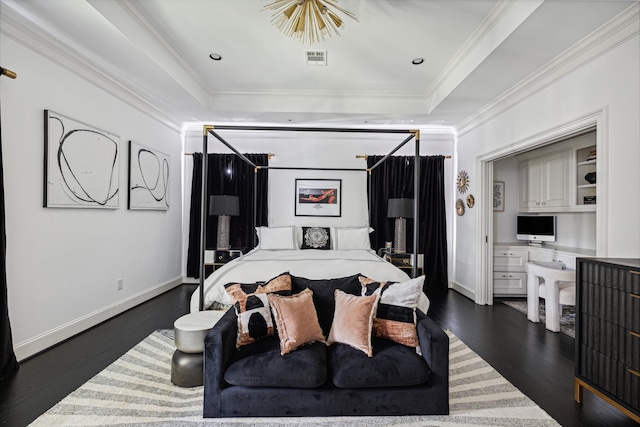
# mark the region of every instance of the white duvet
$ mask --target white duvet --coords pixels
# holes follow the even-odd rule
[[[310,279],[327,279],[345,277],[359,273],[377,281],[386,281],[403,282],[410,279],[406,273],[379,257],[371,250],[350,250],[346,251],[332,250],[266,250],[254,249],[245,255],[233,260],[213,272],[204,282],[204,309],[208,308],[215,302],[232,305],[233,301],[225,291],[224,285],[231,282],[246,283],[251,283],[259,281],[266,281],[286,271],[293,275]],[[199,286],[191,297],[191,312],[199,311]],[[426,314],[429,307],[429,299],[422,293],[418,308]]]

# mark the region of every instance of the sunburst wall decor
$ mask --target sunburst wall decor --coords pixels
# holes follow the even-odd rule
[[[277,0],[264,6],[262,10],[273,10],[271,23],[287,36],[300,39],[301,42],[311,44],[324,40],[325,36],[340,35],[337,28],[342,28],[344,24],[343,19],[338,16],[338,12],[356,21],[357,20],[354,14],[338,6],[336,0]]]
[[[469,177],[466,171],[462,170],[458,173],[457,182],[457,187],[459,192],[462,193],[466,193],[467,190],[469,186]]]

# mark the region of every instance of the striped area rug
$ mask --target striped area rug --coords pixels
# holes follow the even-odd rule
[[[520,426],[558,426],[559,424],[450,332],[450,416],[342,417],[280,418],[202,419],[203,387],[181,388],[173,385],[170,380],[171,357],[175,349],[171,331],[156,331],[108,367],[33,422],[30,426],[165,426],[169,427],[223,425],[259,426],[263,427],[292,425],[313,427],[358,426]]]

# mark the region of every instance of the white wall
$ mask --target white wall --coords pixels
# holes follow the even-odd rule
[[[640,124],[638,120],[640,116],[640,59],[640,38],[636,32],[634,36],[551,84],[545,86],[528,98],[461,135],[458,141],[458,168],[468,170],[471,176],[480,179],[476,172],[477,159],[533,137],[569,124],[596,111],[604,111],[605,123],[601,131],[608,142],[608,161],[602,167],[609,173],[601,191],[607,196],[605,209],[608,214],[608,221],[605,227],[606,241],[605,253],[599,255],[614,257],[640,257],[640,222],[637,217],[640,210],[640,191],[637,185],[640,180]],[[456,221],[457,247],[455,273],[455,284],[475,294],[477,281],[477,252],[481,238],[475,211]]]
[[[504,192],[504,212],[493,212],[494,224],[493,232],[494,236],[494,242],[501,242],[506,243],[515,241],[516,231],[516,218],[518,211],[519,189],[518,191],[519,173],[518,171],[519,165],[518,161],[514,156],[494,162],[494,181],[500,181],[505,183]]]
[[[274,226],[295,224],[300,225],[359,226],[368,224],[367,201],[367,172],[337,171],[312,171],[270,170],[268,195],[269,225]],[[339,134],[331,133],[218,131],[223,138],[242,153],[274,153],[269,166],[329,168],[366,168],[366,160],[354,157],[358,154],[385,155],[402,142],[407,135]],[[318,178],[343,179],[342,216],[337,218],[296,217],[294,211],[295,178]],[[421,155],[452,155],[454,148],[452,133],[430,129],[421,131],[420,143]],[[447,218],[451,218],[454,203],[452,198],[453,166],[452,160],[445,159],[445,183]],[[187,155],[185,162],[184,192],[185,196],[185,230],[188,230],[192,168],[191,158]],[[186,133],[185,152],[202,152],[202,127]],[[448,231],[450,275],[453,262],[452,221],[447,222]],[[220,142],[209,137],[209,152],[230,152]],[[395,155],[414,155],[415,145],[410,141]],[[189,232],[185,232],[183,243],[183,255],[186,259]]]
[[[17,358],[23,359],[182,282],[181,263],[181,145],[180,134],[119,100],[86,80],[46,59],[3,35],[1,39],[0,63],[18,73],[17,80],[0,78],[7,237],[7,270],[9,313]],[[120,208],[116,210],[43,208],[43,161],[44,151],[43,112],[46,108],[120,136]],[[166,211],[127,211],[127,160],[129,139],[171,155],[170,181],[170,209]],[[124,279],[124,290],[117,291],[117,281]]]

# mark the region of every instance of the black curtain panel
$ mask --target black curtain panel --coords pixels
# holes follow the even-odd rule
[[[267,225],[267,196],[268,172],[264,170],[257,170],[257,188],[254,190],[254,169],[235,154],[209,154],[208,160],[207,193],[207,203],[210,195],[224,195],[239,196],[240,215],[231,219],[230,243],[233,248],[253,249],[254,245],[253,210],[255,193],[257,195],[256,226]],[[189,244],[187,258],[187,276],[199,278],[200,235],[201,213],[202,171],[203,155],[199,153],[193,153],[193,168],[189,236]],[[206,221],[207,233],[205,240],[207,249],[215,249],[217,232],[217,224],[218,218],[214,216],[207,216]],[[268,162],[268,154],[244,154],[250,161],[259,166],[266,166]]]
[[[419,240],[421,251],[424,255],[425,289],[436,291],[448,291],[448,259],[446,225],[446,212],[444,186],[444,156],[422,156],[420,167],[420,207]]]
[[[1,304],[0,308],[1,312],[0,317],[0,338],[2,342],[0,352],[0,382],[12,374],[18,369],[18,365],[13,348],[11,328],[8,313],[6,262],[6,234],[5,211],[3,169],[2,150],[1,121],[1,111],[0,114],[0,203],[1,253],[1,263],[0,274],[2,282],[2,289],[0,293]]]
[[[436,290],[448,290],[446,219],[444,188],[444,156],[420,156],[420,176],[418,250],[424,255],[425,289]],[[383,248],[386,241],[393,241],[395,220],[387,217],[387,203],[390,198],[414,198],[414,172],[415,156],[391,156],[373,171],[371,177],[372,192],[370,211],[370,224],[375,230],[371,235],[372,248],[376,249]],[[413,248],[413,225],[414,219],[407,219],[407,248]],[[369,169],[384,157],[369,155],[367,160]]]
[[[370,224],[374,231],[370,234],[372,247],[375,251],[384,247],[386,241],[393,241],[395,218],[387,218],[387,206],[389,198],[413,198],[413,157],[391,156],[371,173],[372,193],[370,211]],[[367,161],[369,169],[384,157],[369,155]],[[407,247],[411,248],[413,244],[412,232],[407,235]],[[412,229],[414,221],[407,219],[407,228]]]

